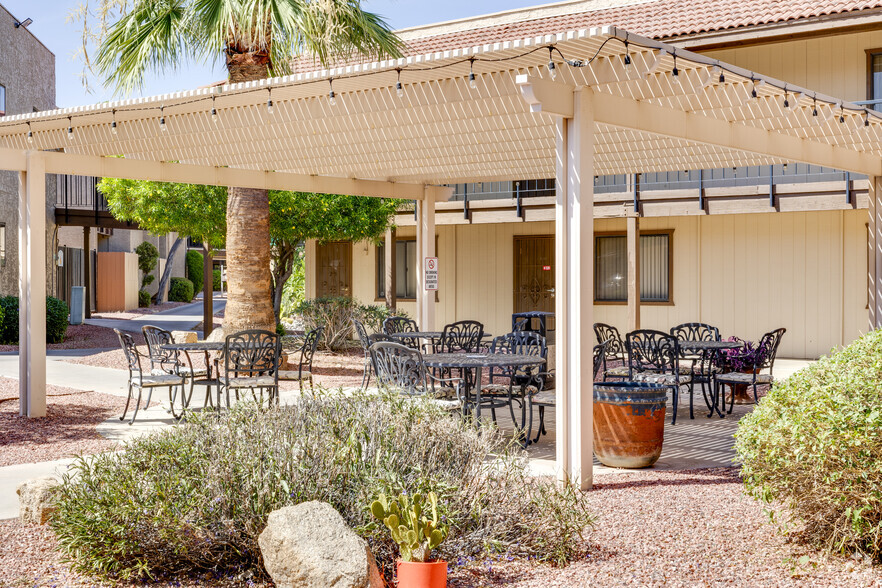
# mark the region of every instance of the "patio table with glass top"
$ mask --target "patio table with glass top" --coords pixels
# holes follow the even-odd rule
[[[538,367],[546,363],[546,359],[534,355],[503,353],[434,353],[423,355],[423,360],[426,367],[436,369],[452,369],[475,370],[475,405],[474,414],[476,422],[480,419],[481,407],[481,391],[483,368],[500,368],[504,369]],[[467,401],[470,399],[471,378],[464,378],[464,389],[463,394]]]
[[[204,379],[190,378],[190,391],[188,395],[182,397],[183,409],[188,409],[195,385],[203,385],[207,387],[204,406],[214,405],[211,396],[211,386],[217,386],[219,382],[216,378],[212,378],[211,371],[211,364],[209,360],[209,353],[222,351],[224,348],[224,342],[215,342],[199,341],[201,342],[179,343],[172,343],[161,345],[160,348],[164,350],[183,352],[186,358],[192,374],[195,373],[192,368],[192,361],[188,352],[203,352],[207,374]],[[218,399],[218,408],[220,408],[220,399]]]

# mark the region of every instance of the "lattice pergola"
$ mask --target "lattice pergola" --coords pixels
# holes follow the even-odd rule
[[[562,476],[585,487],[591,480],[591,375],[581,369],[591,364],[593,176],[801,162],[870,175],[871,245],[877,232],[875,178],[882,175],[882,118],[858,106],[611,27],[606,27],[310,72],[258,82],[211,87],[154,97],[0,118],[0,168],[22,172],[21,241],[22,317],[30,329],[22,328],[22,410],[33,417],[45,414],[44,308],[30,302],[41,299],[45,286],[44,215],[43,173],[59,173],[404,198],[419,201],[418,244],[420,257],[434,256],[434,202],[450,197],[449,183],[557,176],[558,465]],[[420,289],[419,326],[429,330],[434,320],[434,300]],[[882,316],[882,300],[871,287],[871,322]],[[882,274],[881,254],[871,264],[871,284]]]

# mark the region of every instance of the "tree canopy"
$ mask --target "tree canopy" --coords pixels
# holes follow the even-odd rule
[[[154,234],[176,232],[180,235],[208,243],[211,248],[223,249],[226,231],[226,210],[227,188],[223,187],[105,178],[100,181],[98,188],[107,200],[110,211],[119,220],[136,222],[140,227]],[[401,204],[400,200],[284,191],[270,191],[270,237],[273,242],[287,242],[292,244],[309,239],[327,240],[375,240],[380,238],[390,225],[395,211]]]

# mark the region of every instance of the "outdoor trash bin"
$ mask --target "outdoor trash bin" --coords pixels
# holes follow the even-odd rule
[[[599,383],[594,384],[593,430],[594,434],[594,451],[597,458],[604,465],[621,468],[640,468],[652,466],[658,459],[662,450],[668,387],[660,384],[624,381]]]

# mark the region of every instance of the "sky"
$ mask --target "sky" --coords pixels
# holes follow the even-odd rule
[[[103,89],[100,80],[92,80],[92,93],[87,92],[81,81],[82,63],[75,55],[81,43],[81,35],[76,24],[67,22],[68,13],[84,0],[0,0],[1,4],[19,20],[30,18],[34,21],[28,29],[56,55],[56,102],[59,107],[64,108],[94,103],[115,98],[114,92]],[[420,0],[362,0],[362,6],[366,9],[383,15],[393,28],[397,29],[473,16],[546,3],[553,0],[446,0],[442,1]],[[226,78],[222,63],[207,63],[185,63],[179,70],[147,76],[143,92],[132,96],[162,94],[206,85]]]

